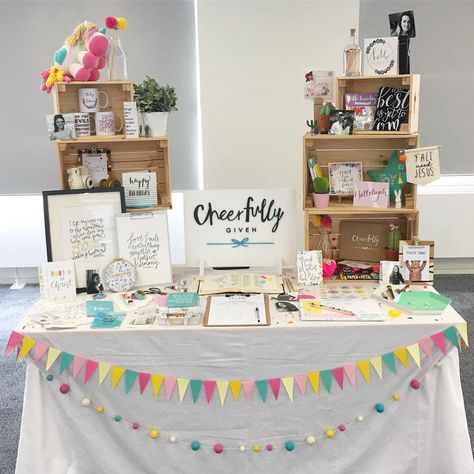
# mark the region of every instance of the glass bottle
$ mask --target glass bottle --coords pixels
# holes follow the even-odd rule
[[[117,30],[112,30],[112,34],[110,40],[109,52],[107,57],[108,75],[108,80],[127,80],[126,56],[121,46],[120,39]]]
[[[333,259],[333,250],[330,239],[330,230],[326,228],[322,227],[320,231],[320,237],[317,250],[321,250],[322,252],[322,258],[325,259]]]
[[[358,44],[356,44],[355,40],[356,28],[351,28],[350,32],[351,36],[350,43],[344,48],[343,61],[343,71],[345,76],[361,76],[361,49]]]

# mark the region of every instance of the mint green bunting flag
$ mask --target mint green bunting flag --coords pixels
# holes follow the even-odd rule
[[[328,393],[330,393],[332,378],[332,371],[330,370],[323,370],[325,371],[320,371],[320,376],[326,388]]]
[[[396,373],[396,368],[395,361],[395,357],[393,352],[391,352],[383,355],[382,354],[382,359],[384,362],[390,369],[395,375]]]
[[[69,353],[65,352],[62,352],[61,354],[60,365],[59,374],[61,374],[65,371],[72,361],[73,359],[73,355]]]
[[[199,396],[202,386],[203,383],[202,380],[190,380],[190,381],[191,388],[193,401],[195,404]]]
[[[255,384],[256,385],[263,402],[267,401],[266,400],[267,393],[268,387],[268,380],[259,380],[261,381],[256,381]]]
[[[454,347],[458,347],[458,339],[457,332],[454,326],[452,326],[443,331],[443,332],[446,338],[448,338]]]
[[[138,372],[131,370],[126,369],[125,374],[125,393],[128,394],[130,390],[133,386],[138,375]]]

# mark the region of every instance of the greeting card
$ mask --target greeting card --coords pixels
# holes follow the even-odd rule
[[[389,206],[389,183],[385,182],[380,182],[360,181],[355,183],[353,206],[358,207],[363,207],[386,208]]]
[[[39,267],[39,275],[40,295],[42,299],[58,300],[76,297],[76,290],[74,264],[72,260],[68,260],[66,261],[50,262]]]

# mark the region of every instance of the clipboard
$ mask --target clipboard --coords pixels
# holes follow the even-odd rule
[[[203,326],[208,327],[240,327],[251,326],[255,327],[268,326],[271,324],[270,316],[269,299],[267,295],[259,294],[257,295],[253,294],[245,295],[238,294],[234,295],[229,295],[209,296],[204,317]],[[255,310],[256,306],[259,308],[260,316],[260,323],[257,322],[257,316]]]

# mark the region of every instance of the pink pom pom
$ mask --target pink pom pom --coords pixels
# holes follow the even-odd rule
[[[107,37],[101,33],[95,33],[90,39],[88,45],[89,50],[94,56],[99,57],[107,54],[109,47],[109,41]]]
[[[224,448],[222,444],[218,443],[214,445],[214,451],[218,454],[222,453],[224,450]]]
[[[107,55],[104,55],[100,57],[98,61],[98,65],[96,66],[99,70],[104,68],[105,66],[106,68],[107,60]]]
[[[64,77],[64,82],[69,83],[73,80],[72,79],[70,76],[66,75]]]
[[[100,71],[99,71],[95,68],[90,70],[90,75],[88,80],[91,81],[98,81],[100,78]]]
[[[49,70],[45,70],[40,73],[42,78],[45,80],[49,77],[50,72]]]
[[[140,426],[139,423],[136,422],[132,424],[132,428],[135,430],[139,429]]]
[[[117,21],[116,17],[110,16],[109,16],[105,18],[105,26],[109,29],[115,29],[117,26]]]
[[[331,228],[332,224],[332,220],[330,216],[329,215],[325,215],[321,217],[321,226],[328,229],[329,228]]]
[[[415,389],[413,390],[417,390],[419,389],[421,385],[420,381],[416,379],[412,379],[410,383],[411,388]]]
[[[87,69],[91,69],[95,67],[97,59],[95,55],[90,52],[88,52],[83,56],[82,60],[83,66]]]
[[[62,384],[59,389],[59,391],[63,394],[67,394],[70,390],[70,388],[68,384]]]

